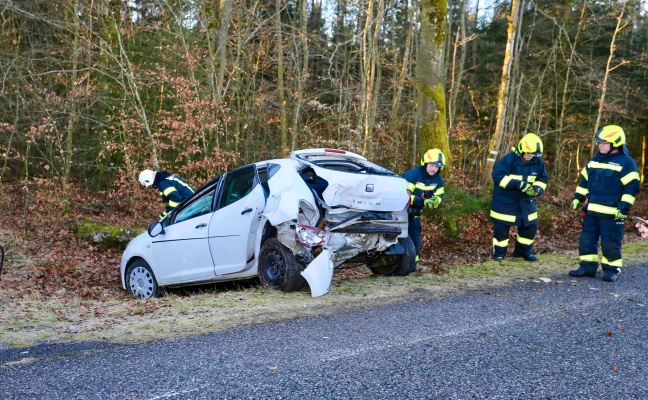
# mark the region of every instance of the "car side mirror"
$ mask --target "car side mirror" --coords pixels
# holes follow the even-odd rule
[[[162,225],[159,221],[155,221],[149,226],[148,231],[149,236],[154,237],[165,233],[164,229]]]

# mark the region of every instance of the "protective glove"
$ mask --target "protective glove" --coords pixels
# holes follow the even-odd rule
[[[431,208],[435,209],[438,208],[441,202],[441,198],[438,196],[434,196],[430,198],[424,200],[424,205],[430,208]]]
[[[534,187],[535,196],[540,196],[544,193],[544,189],[543,189],[540,187]]]
[[[412,207],[419,208],[423,207],[423,198],[420,196],[411,195],[410,203]]]
[[[523,192],[525,192],[531,188],[532,188],[532,185],[524,181],[521,181],[519,187],[519,189]]]
[[[574,199],[571,204],[571,209],[575,210],[578,209],[579,206],[579,202],[580,203],[578,199]]]
[[[617,210],[614,219],[620,221],[625,221],[625,220],[627,217],[628,216],[621,211],[622,210]]]
[[[536,190],[533,186],[529,185],[529,187],[523,192],[527,195],[533,197],[537,196],[537,194]]]

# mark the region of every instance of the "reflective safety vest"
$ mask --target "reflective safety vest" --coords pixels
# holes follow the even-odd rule
[[[596,154],[583,169],[580,174],[580,182],[576,189],[574,197],[583,203],[587,197],[588,201],[586,212],[590,214],[614,219],[617,209],[627,216],[635,200],[636,195],[640,192],[640,178],[635,160],[620,151],[612,154]]]
[[[535,189],[539,189],[544,192],[547,186],[548,176],[544,161],[539,157],[534,157],[526,163],[518,153],[512,152],[502,158],[495,166],[492,173],[494,185],[490,214],[491,221],[514,226],[526,226],[537,221],[538,218],[535,197],[528,195],[520,190],[520,182],[530,183]]]
[[[423,200],[437,196],[443,198],[445,193],[443,180],[440,174],[440,170],[433,175],[429,175],[426,170],[426,166],[418,166],[402,174],[403,178],[408,181],[407,189],[413,197],[410,201],[410,214],[416,218],[420,217],[423,207],[424,207]]]

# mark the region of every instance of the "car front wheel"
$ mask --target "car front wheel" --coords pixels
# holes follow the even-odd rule
[[[146,261],[139,259],[132,263],[128,268],[126,275],[126,286],[128,293],[129,293],[141,299],[147,299],[153,297],[159,297],[159,287],[155,277],[150,267]]]
[[[261,284],[268,287],[286,292],[298,291],[304,286],[305,280],[300,273],[302,269],[300,264],[296,261],[292,253],[275,238],[270,238],[263,243],[259,259],[258,271]]]

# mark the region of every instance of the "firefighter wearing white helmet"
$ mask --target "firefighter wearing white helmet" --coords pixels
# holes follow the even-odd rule
[[[177,175],[173,175],[165,171],[156,171],[145,169],[139,175],[139,182],[144,188],[153,187],[158,189],[162,197],[162,201],[165,205],[165,210],[159,216],[160,220],[164,218],[180,204],[185,199],[191,196],[196,191],[183,179]]]
[[[583,203],[582,210],[584,214],[583,225],[579,241],[579,252],[580,264],[578,269],[568,272],[571,277],[595,277],[599,262],[598,248],[599,240],[602,253],[601,264],[604,281],[615,282],[621,270],[622,264],[621,244],[623,239],[624,222],[640,189],[640,179],[636,162],[628,154],[624,130],[618,125],[609,125],[597,130],[594,141],[598,147],[598,152],[587,164],[580,173],[580,182],[575,191],[571,207],[575,210]]]
[[[444,184],[440,172],[445,166],[446,159],[443,153],[438,149],[430,149],[423,156],[421,160],[421,165],[414,168],[404,173],[403,176],[408,182],[407,190],[410,197],[408,212],[409,216],[408,233],[414,244],[416,252],[416,262],[419,262],[419,253],[422,247],[421,230],[421,222],[420,217],[424,207],[431,209],[437,209],[441,203],[444,196]],[[416,269],[416,263],[415,263],[413,273]]]
[[[522,138],[512,152],[503,157],[495,166],[492,173],[494,185],[490,214],[490,218],[493,223],[493,259],[500,262],[506,257],[509,241],[509,234],[511,226],[517,226],[517,233],[513,257],[520,257],[527,261],[535,261],[539,260],[532,252],[534,241],[538,228],[538,217],[535,198],[543,194],[547,187],[548,175],[544,162],[541,157],[543,153],[543,142],[535,133],[529,133]]]

